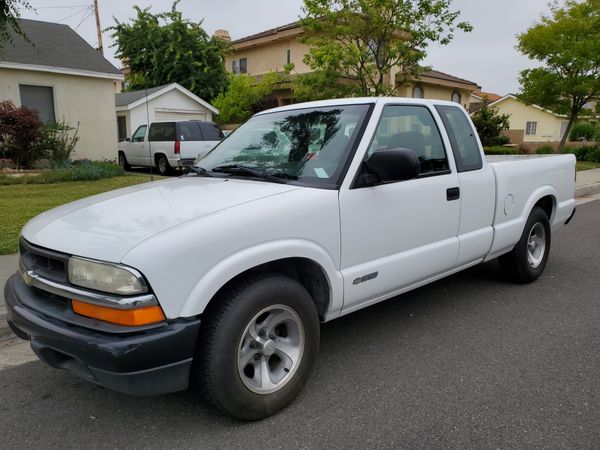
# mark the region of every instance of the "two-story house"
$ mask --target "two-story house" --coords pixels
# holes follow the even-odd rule
[[[232,73],[245,73],[255,76],[259,76],[272,71],[283,71],[286,65],[294,64],[294,73],[300,74],[310,72],[311,68],[304,63],[304,58],[310,49],[307,44],[301,43],[298,39],[304,32],[298,21],[290,24],[268,30],[232,41],[233,52],[226,58],[226,67]],[[472,93],[481,89],[476,83],[437,71],[433,70],[424,72],[416,79],[405,80],[392,74],[389,81],[395,83],[395,94],[402,97],[424,98],[450,100],[461,104],[468,109]],[[276,92],[277,102],[281,105],[292,102],[292,93],[290,89],[284,89]],[[229,36],[228,32],[220,30],[216,33],[225,39]]]

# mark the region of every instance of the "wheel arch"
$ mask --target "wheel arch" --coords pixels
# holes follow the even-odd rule
[[[320,320],[324,321],[329,319],[341,310],[343,299],[343,282],[342,277],[335,264],[324,249],[311,242],[275,242],[265,245],[270,248],[263,247],[246,249],[214,265],[210,271],[202,275],[188,296],[183,305],[180,317],[189,317],[201,314],[211,302],[218,301],[219,293],[244,276],[253,272],[269,272],[283,274],[296,280],[306,288],[315,303]],[[274,247],[279,247],[278,252]]]

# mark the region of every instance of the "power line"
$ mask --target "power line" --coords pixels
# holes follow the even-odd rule
[[[40,9],[73,9],[77,8],[86,7],[90,5],[84,4],[81,5],[68,5],[48,6],[41,6],[35,7],[36,6],[31,7],[35,10]]]
[[[89,11],[90,5],[86,5],[85,7],[79,7],[78,11],[67,16],[61,19],[57,20],[57,22],[61,22],[69,19],[79,14],[84,11]]]
[[[93,11],[90,11],[78,24],[74,29],[76,32],[80,26],[88,19],[94,14]]]

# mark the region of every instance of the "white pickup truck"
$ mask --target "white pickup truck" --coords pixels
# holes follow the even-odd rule
[[[455,103],[401,98],[358,98],[293,105],[257,114],[211,152],[187,176],[114,191],[68,204],[42,214],[23,227],[20,245],[20,272],[9,279],[5,288],[9,324],[17,335],[28,340],[38,356],[51,366],[66,369],[90,381],[120,392],[142,395],[178,391],[194,384],[209,403],[242,420],[266,418],[292,402],[309,377],[319,347],[319,325],[499,256],[502,269],[514,282],[532,282],[540,276],[548,260],[552,230],[569,222],[575,211],[575,158],[571,154],[516,162],[486,163],[475,130],[466,112]]]
[[[140,125],[134,132],[131,138],[119,143],[118,148],[118,159],[120,166],[127,171],[132,166],[155,167],[160,175],[168,175],[173,168],[191,167],[196,160],[202,158],[211,150],[225,137],[222,131],[213,122],[198,121],[192,120],[190,121],[168,122],[158,122]]]

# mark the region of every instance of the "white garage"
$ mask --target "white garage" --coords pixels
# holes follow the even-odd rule
[[[218,114],[218,110],[208,103],[180,85],[175,83],[145,90],[135,91],[116,94],[115,99],[119,141],[130,138],[133,132],[141,125],[154,122],[196,120],[213,121],[213,115]]]

